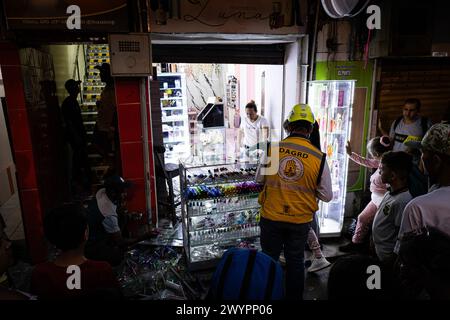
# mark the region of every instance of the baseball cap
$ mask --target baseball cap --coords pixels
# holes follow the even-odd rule
[[[77,86],[82,82],[78,80],[77,81],[73,79],[70,79],[65,82],[65,86],[66,90],[69,90],[76,87]]]
[[[125,180],[121,177],[118,175],[113,175],[106,178],[105,179],[104,184],[105,188],[110,189],[112,189],[122,191],[130,187],[131,187],[131,182]]]
[[[426,150],[447,155],[450,155],[450,125],[439,123],[441,124],[436,124],[431,127],[427,132],[421,142],[421,147]]]

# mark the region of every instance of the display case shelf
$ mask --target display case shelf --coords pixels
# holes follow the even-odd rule
[[[183,90],[183,88],[181,87],[171,87],[173,88],[167,87],[169,88],[161,88],[159,89],[163,91],[166,90]]]
[[[163,101],[172,100],[183,100],[183,97],[169,97],[167,98],[161,98],[159,99]]]
[[[176,119],[162,119],[162,123],[166,123],[179,122],[185,122],[188,120],[184,118],[178,118]]]
[[[198,269],[203,268],[210,268],[215,265],[214,261],[217,261],[229,247],[239,245],[243,241],[255,240],[253,241],[252,248],[260,251],[260,245],[258,241],[259,236],[242,239],[238,239],[221,244],[217,243],[213,243],[206,245],[201,246],[197,246],[191,249],[190,255],[192,258],[192,263],[196,265]]]
[[[227,180],[221,179],[214,181],[201,181],[187,184],[188,187],[200,186],[205,185],[203,186],[208,186],[220,184],[232,184],[245,182],[249,182],[254,181],[254,175],[253,177],[249,177],[240,179],[233,179]]]
[[[216,231],[222,230],[225,232],[217,232],[217,236],[211,233],[209,238],[202,240],[196,240],[191,242],[190,247],[193,248],[208,245],[212,243],[216,243],[223,247],[228,246],[233,246],[236,242],[236,240],[248,239],[250,238],[259,237],[260,233],[259,227],[255,226],[253,231],[246,232],[242,232],[242,230],[230,231],[225,231],[226,228],[216,228]],[[208,237],[208,235],[205,236]]]
[[[208,216],[224,215],[225,214],[235,212],[240,212],[250,210],[255,210],[261,208],[258,206],[260,205],[246,208],[233,209],[221,211],[219,211],[208,213],[195,214],[191,213],[190,216],[192,218],[196,218]]]
[[[208,201],[216,199],[226,199],[239,196],[254,196],[259,195],[259,192],[253,192],[249,193],[243,194],[236,195],[238,194],[226,195],[215,197],[210,197],[195,199],[187,199],[186,201],[190,202],[191,201]]]
[[[217,225],[203,226],[199,226],[191,225],[190,237],[191,239],[194,234],[194,237],[196,232],[204,232],[213,230],[218,232],[221,233],[228,232],[232,232],[229,230],[233,230],[237,228],[244,228],[248,225],[252,224],[256,224],[255,220],[251,218],[250,218],[246,220],[241,222],[242,221],[237,221],[226,223],[218,223]],[[191,221],[189,223],[193,224],[191,222]]]
[[[220,170],[223,175],[225,171],[238,173],[246,166],[240,163],[205,165],[199,165],[180,163],[180,185],[182,192],[182,219],[185,251],[187,256],[188,267],[193,270],[214,266],[225,250],[237,244],[241,241],[248,241],[252,243],[259,239],[259,206],[257,200],[259,192],[251,189],[255,186],[261,186],[254,182],[254,178],[248,177],[244,179],[234,179],[230,180],[223,176],[220,181],[206,181],[200,180],[198,185],[192,181],[188,185],[188,176],[199,175]],[[202,196],[201,192],[205,192],[206,196],[212,189],[221,192],[233,186],[242,193],[222,194],[215,197]],[[199,189],[198,198],[194,198],[194,190],[200,186],[207,189]],[[247,193],[245,188],[239,189],[240,184],[246,183],[249,188]],[[253,173],[255,168],[245,168]]]
[[[186,108],[182,107],[162,107],[162,109],[160,110],[165,111],[170,111],[179,110],[183,110]]]

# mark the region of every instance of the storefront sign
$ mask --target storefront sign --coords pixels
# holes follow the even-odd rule
[[[307,5],[305,0],[285,0],[275,1],[263,0],[259,1],[249,0],[165,0],[160,1],[151,1],[151,32],[166,33],[223,33],[246,34],[298,34],[305,31]]]
[[[50,30],[71,30],[75,29],[82,32],[90,31],[128,32],[128,17],[127,0],[66,0],[5,0],[4,4],[9,30],[29,30],[33,29]],[[76,21],[74,14],[79,12],[72,9],[79,8],[80,17],[80,21]]]
[[[337,75],[337,79],[350,79],[352,76],[352,72],[355,67],[354,65],[337,65],[336,68]]]

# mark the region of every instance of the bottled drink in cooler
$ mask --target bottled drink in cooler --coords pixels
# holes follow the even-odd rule
[[[336,137],[333,142],[332,149],[333,151],[331,152],[337,156],[338,154],[338,149],[339,147],[338,140]]]

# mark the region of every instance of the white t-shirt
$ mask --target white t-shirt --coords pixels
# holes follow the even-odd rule
[[[97,204],[101,214],[105,217],[102,223],[104,228],[107,233],[113,233],[120,232],[120,229],[118,220],[118,216],[116,211],[117,207],[109,198],[106,193],[106,189],[102,187],[96,194]]]
[[[426,227],[432,227],[441,231],[450,236],[450,186],[446,186],[437,189],[427,194],[418,197],[412,200],[406,207],[404,211],[399,234],[400,238],[405,233],[417,230]]]
[[[372,236],[375,247],[376,254],[381,261],[388,259],[394,251],[397,240],[402,219],[402,215],[405,207],[411,201],[412,197],[408,190],[400,193],[393,193],[387,192],[384,196],[374,218],[372,229]]]
[[[241,126],[244,132],[244,140],[243,144],[250,147],[255,145],[259,142],[263,142],[264,141],[261,129],[265,127],[268,128],[270,127],[269,122],[263,116],[258,116],[257,120],[253,123],[247,116]]]
[[[425,133],[422,129],[422,119],[419,115],[414,123],[406,124],[403,119],[400,120],[397,126],[394,131],[395,120],[391,126],[389,136],[394,140],[393,151],[406,151],[408,147],[403,143],[410,140],[413,141],[421,141],[421,140]],[[429,118],[427,122],[427,127],[430,128],[431,126],[431,122]]]

